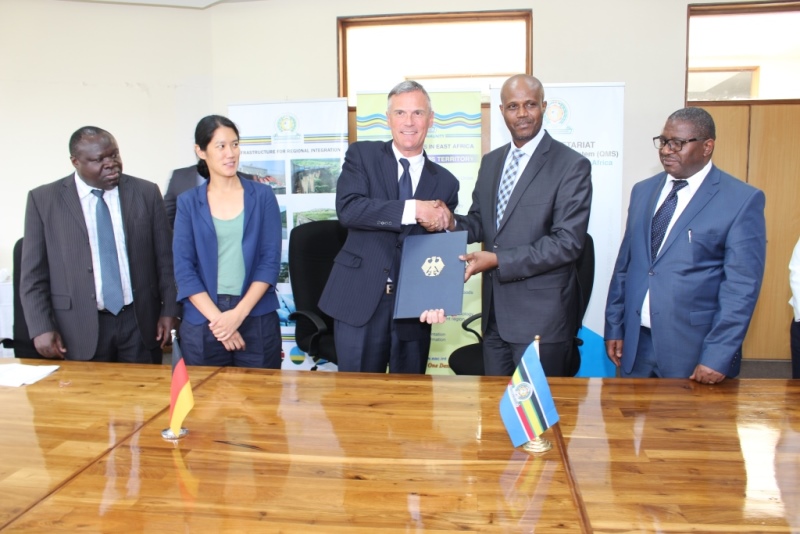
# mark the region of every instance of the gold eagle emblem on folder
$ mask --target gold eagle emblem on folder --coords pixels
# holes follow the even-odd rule
[[[421,267],[425,276],[437,276],[441,273],[445,266],[445,265],[441,258],[442,257],[433,256],[425,259],[424,263]]]

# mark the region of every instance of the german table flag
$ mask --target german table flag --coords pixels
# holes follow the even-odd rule
[[[193,394],[188,374],[175,330],[172,330],[172,370],[171,391],[170,414],[170,422],[169,427],[174,437],[182,437],[182,423],[194,405]],[[183,430],[183,435],[187,432]]]

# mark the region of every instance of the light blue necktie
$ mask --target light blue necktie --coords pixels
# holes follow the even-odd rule
[[[105,309],[116,316],[124,306],[124,301],[119,264],[113,226],[110,211],[103,197],[105,191],[93,188],[92,193],[97,197],[96,212],[96,218],[103,298]]]
[[[509,199],[513,191],[519,166],[519,162],[524,153],[521,149],[516,148],[512,154],[512,158],[505,170],[498,190],[497,203],[497,228],[499,228],[501,222]]]

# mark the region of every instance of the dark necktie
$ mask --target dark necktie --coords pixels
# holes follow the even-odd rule
[[[520,158],[524,155],[523,151],[517,148],[513,153],[512,158],[505,170],[501,179],[498,191],[496,210],[497,210],[497,218],[496,225],[498,229],[501,222],[516,181]]]
[[[102,286],[102,292],[105,309],[114,314],[118,314],[124,305],[124,300],[116,245],[113,226],[110,211],[103,197],[105,191],[93,188],[92,193],[97,197],[96,212],[96,219]]]
[[[687,180],[673,180],[672,188],[664,201],[653,216],[651,230],[651,260],[655,261],[657,255],[665,235],[671,219],[675,211],[677,204],[677,192],[688,184]]]
[[[413,191],[411,178],[409,170],[410,162],[404,158],[400,158],[399,161],[403,168],[403,172],[398,182],[399,192],[399,199],[405,201],[413,198]]]

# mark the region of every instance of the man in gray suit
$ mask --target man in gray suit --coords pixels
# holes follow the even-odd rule
[[[170,339],[170,330],[177,327],[179,313],[172,262],[171,235],[160,191],[155,184],[123,174],[118,145],[111,134],[97,127],[87,126],[75,131],[70,140],[69,149],[75,172],[59,180],[32,190],[28,196],[22,254],[20,292],[26,322],[37,351],[45,358],[146,363],[161,362],[162,348]]]
[[[467,230],[469,242],[484,242],[484,250],[468,254],[462,258],[467,261],[465,280],[477,273],[484,273],[482,283],[482,327],[484,334],[484,367],[487,375],[511,376],[524,352],[537,335],[541,336],[540,357],[546,376],[574,376],[581,362],[573,349],[574,337],[579,326],[579,292],[576,263],[583,249],[589,219],[592,191],[590,162],[578,153],[552,138],[542,127],[546,104],[541,82],[532,76],[516,75],[507,80],[502,87],[500,107],[513,142],[488,153],[482,161],[473,195],[473,203],[466,217],[445,213],[448,230]]]

